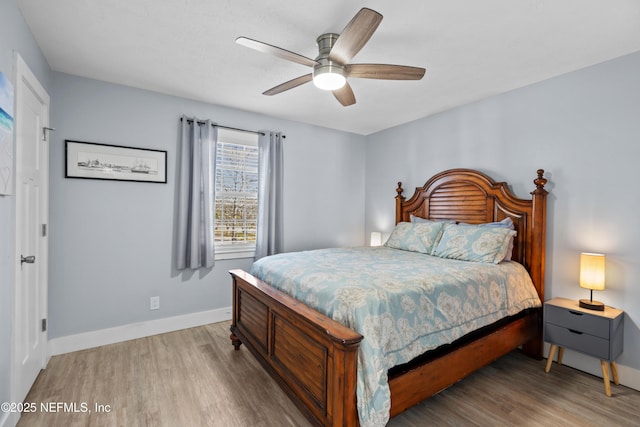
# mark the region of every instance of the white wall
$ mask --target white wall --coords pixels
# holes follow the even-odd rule
[[[231,281],[227,271],[234,268],[249,269],[251,259],[218,261],[212,271],[180,272],[173,269],[173,248],[176,189],[176,158],[179,130],[179,117],[184,114],[238,128],[278,130],[285,133],[285,251],[331,246],[360,245],[364,243],[364,215],[365,137],[273,118],[261,115],[59,73],[53,73],[54,111],[52,125],[57,129],[51,141],[51,216],[50,237],[49,338],[55,338],[124,325],[231,306]],[[168,154],[168,184],[159,184],[64,178],[64,139],[166,150]],[[160,296],[160,310],[149,311],[149,297]]]
[[[578,287],[579,252],[604,252],[607,256],[607,289],[594,295],[597,299],[626,311],[624,352],[617,362],[638,374],[640,370],[640,299],[640,223],[637,218],[640,207],[637,186],[639,181],[640,135],[640,52],[611,61],[371,135],[367,138],[366,231],[393,229],[395,183],[402,180],[407,198],[434,173],[447,169],[461,167],[479,169],[499,181],[508,181],[518,197],[526,198],[535,187],[532,182],[537,168],[544,168],[549,182],[546,288],[546,297],[588,298],[588,291]],[[565,360],[583,369],[598,372],[599,364],[593,360],[579,361],[577,355],[568,354]],[[636,384],[640,384],[640,377],[636,376]]]
[[[0,196],[0,402],[10,401],[10,391],[11,331],[13,316],[12,310],[13,292],[14,244],[14,230],[15,200],[14,196]],[[14,83],[14,52],[18,52],[42,84],[47,91],[49,87],[49,67],[24,21],[17,6],[16,0],[1,0],[0,5],[0,70]],[[0,426],[4,423],[7,414],[0,412]]]

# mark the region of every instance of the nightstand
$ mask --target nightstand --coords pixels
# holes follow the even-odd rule
[[[562,364],[563,351],[565,347],[600,359],[606,396],[611,396],[609,369],[611,369],[612,376],[615,384],[620,384],[615,359],[623,352],[623,339],[624,311],[606,306],[604,311],[595,311],[579,307],[578,301],[562,298],[554,298],[544,303],[544,340],[551,344],[546,365],[545,372],[549,373],[556,350],[559,349],[557,363]]]

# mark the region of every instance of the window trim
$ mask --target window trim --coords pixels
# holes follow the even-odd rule
[[[226,245],[215,245],[215,260],[239,259],[244,258],[255,258],[255,245],[239,245],[235,248],[228,244]]]

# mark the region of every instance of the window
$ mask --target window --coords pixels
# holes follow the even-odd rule
[[[215,231],[216,259],[221,259],[253,257],[255,252],[258,205],[258,138],[257,134],[242,132],[219,128],[217,146],[215,188]]]

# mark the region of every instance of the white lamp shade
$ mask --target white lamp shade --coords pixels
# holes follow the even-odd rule
[[[381,246],[382,244],[382,237],[381,232],[373,231],[375,232],[371,232],[370,241],[370,245],[373,246]]]
[[[605,255],[601,254],[587,253],[581,253],[580,258],[580,287],[593,290],[605,290]]]

